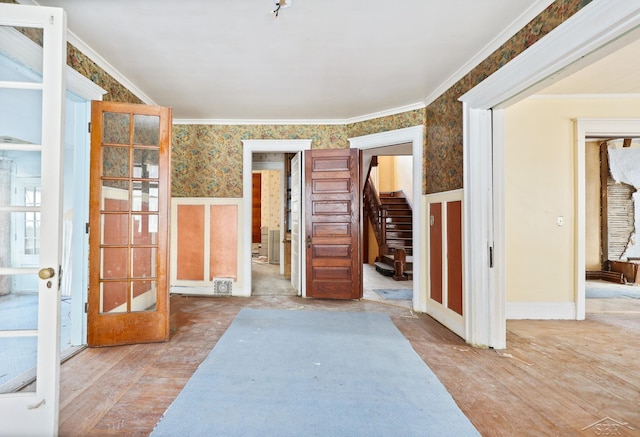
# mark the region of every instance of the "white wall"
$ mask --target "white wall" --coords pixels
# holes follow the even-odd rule
[[[514,105],[505,110],[505,178],[507,289],[507,302],[573,302],[576,294],[575,273],[576,232],[575,207],[576,203],[574,118],[640,118],[640,99],[634,98],[616,99],[541,99],[531,98]],[[557,218],[562,217],[563,225],[558,227]]]

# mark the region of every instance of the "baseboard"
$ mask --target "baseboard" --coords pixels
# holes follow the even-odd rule
[[[533,320],[576,320],[576,306],[575,302],[506,302],[506,320],[522,320],[526,319]]]

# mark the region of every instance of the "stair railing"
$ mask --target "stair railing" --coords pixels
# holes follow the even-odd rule
[[[370,177],[368,177],[364,188],[364,198],[365,212],[368,216],[372,225],[374,233],[378,244],[380,256],[387,254],[386,233],[386,222],[388,214],[386,209],[382,204],[373,182]]]

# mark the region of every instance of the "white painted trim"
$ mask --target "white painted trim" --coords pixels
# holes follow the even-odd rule
[[[433,300],[430,300],[429,305],[429,316],[433,318],[456,334],[464,340],[465,336],[465,326],[463,317],[441,304]]]
[[[495,207],[497,213],[504,214],[504,196],[503,192],[496,197],[483,187],[481,174],[491,175],[492,158],[504,165],[503,149],[495,155],[497,147],[505,147],[500,141],[493,142],[486,137],[493,127],[490,108],[503,108],[533,94],[569,72],[602,56],[601,51],[586,59],[591,53],[613,41],[605,50],[611,52],[616,44],[622,44],[625,34],[640,25],[640,3],[612,0],[598,0],[587,5],[539,41],[460,98],[463,103],[464,140],[463,144],[465,197],[467,206],[465,217],[465,233],[466,261],[476,262],[478,270],[470,265],[466,278],[476,284],[483,284],[494,275],[499,274],[493,281],[494,291],[488,288],[474,295],[472,310],[473,318],[478,319],[478,343],[501,349],[506,343],[506,335],[501,335],[506,321],[500,308],[495,308],[506,294],[505,287],[506,268],[504,256],[498,255],[493,261],[498,264],[492,273],[477,256],[486,258],[482,246],[488,244],[492,232],[501,233],[495,237],[502,245],[506,238],[504,223],[499,220],[481,224],[487,212],[487,207]],[[493,132],[498,139],[504,132]],[[504,129],[498,124],[497,129]]]
[[[363,150],[406,143],[411,141],[413,152],[413,188],[414,196],[418,196],[422,191],[422,172],[424,137],[424,125],[420,125],[411,127],[374,134],[351,138],[349,140],[350,144],[350,148],[355,148]],[[421,278],[422,274],[420,266],[422,265],[422,238],[421,234],[422,212],[420,208],[414,208],[412,217],[413,239],[412,245],[413,249],[413,263],[416,267],[413,271],[413,308],[417,311],[426,312],[427,308],[426,298],[420,292],[419,286],[422,282]]]
[[[243,296],[250,296],[252,287],[251,262],[251,238],[247,237],[251,235],[252,217],[251,219],[252,181],[253,153],[267,153],[271,152],[296,153],[302,151],[311,149],[311,139],[300,139],[296,140],[242,140],[243,146],[243,193],[242,204],[245,212],[241,226],[244,242],[241,250],[240,261],[240,265],[242,265],[242,280],[243,284],[242,293]],[[305,269],[301,269],[303,277],[301,279],[302,296],[306,295],[304,275]],[[300,262],[303,267],[305,260],[303,251]],[[302,212],[304,215],[304,208]]]
[[[636,2],[621,2],[617,0],[598,0],[590,3],[525,51],[464,95],[460,99],[475,108],[488,109],[508,101],[516,97],[520,100],[549,85],[545,80],[549,78],[558,79],[557,73],[614,40],[626,34],[640,25],[640,5]]]
[[[504,110],[500,109],[492,110],[493,120],[493,197],[492,201],[493,207],[493,230],[492,234],[493,240],[493,270],[492,281],[495,290],[490,297],[489,317],[492,321],[491,340],[493,347],[501,349],[506,347],[506,322],[505,306],[506,302],[506,264],[507,260],[506,249],[506,209],[505,200],[506,196],[505,177],[505,165],[504,122]]]
[[[575,150],[576,162],[576,194],[577,216],[575,268],[576,275],[575,282],[576,286],[575,297],[575,316],[577,320],[585,320],[585,288],[586,226],[586,171],[585,166],[586,140],[588,136],[617,136],[622,137],[637,136],[640,132],[640,119],[602,119],[580,118],[575,120],[575,138],[576,146]]]
[[[506,318],[509,320],[576,320],[576,308],[574,302],[506,302]]]
[[[462,66],[427,96],[423,102],[426,107],[443,94],[467,74],[499,48],[514,35],[551,4],[555,0],[536,0],[533,4],[518,17],[512,23]]]
[[[274,125],[346,125],[370,120],[425,108],[425,104],[421,102],[411,104],[351,118],[337,119],[268,119],[264,120],[260,119],[174,119],[172,124],[179,125]]]
[[[0,27],[0,51],[6,53],[10,58],[18,61],[35,72],[41,74],[42,47],[37,44],[15,29],[8,27]],[[106,91],[72,68],[66,65],[66,87],[68,91],[77,95],[87,100],[101,100]]]
[[[281,205],[279,213],[280,217],[280,223],[279,228],[280,232],[279,247],[280,253],[279,274],[284,275],[284,267],[285,263],[284,250],[284,233],[286,232],[285,225],[286,194],[285,181],[284,158],[282,162],[253,162],[252,166],[252,170],[276,170],[280,172],[280,205]]]
[[[494,281],[494,271],[490,267],[490,251],[493,246],[493,190],[492,153],[492,115],[491,111],[473,109],[463,102],[463,141],[464,197],[465,201],[463,230],[464,240],[465,289],[464,293],[466,305],[464,313],[466,333],[465,340],[471,344],[482,347],[505,348],[506,334],[501,339],[500,334],[506,332],[504,320],[498,320],[492,312],[492,308],[496,294],[504,293],[504,290],[498,290]]]
[[[463,316],[448,308],[448,294],[447,255],[448,251],[447,240],[447,203],[461,201],[462,205],[462,213],[464,218],[465,205],[463,188],[449,191],[424,195],[424,224],[425,234],[424,238],[426,242],[424,253],[426,261],[430,259],[430,226],[430,203],[439,203],[443,206],[441,211],[442,217],[442,270],[441,274],[442,280],[442,304],[430,298],[431,270],[429,261],[424,262],[425,278],[425,297],[427,301],[427,313],[435,319],[464,339],[467,339],[466,324],[467,303],[469,298],[466,294],[464,254],[466,249],[463,243],[463,264],[462,268],[463,280]],[[462,237],[464,242],[464,228]]]
[[[157,104],[145,93],[128,79],[113,66],[72,32],[68,30],[68,42],[90,59],[97,65],[113,78],[135,95],[142,100],[143,103],[149,105],[157,106]]]
[[[208,280],[210,273],[210,262],[209,255],[211,250],[210,243],[210,207],[215,205],[224,206],[234,206],[238,207],[237,226],[239,231],[243,225],[243,200],[238,198],[190,198],[172,197],[171,202],[170,261],[170,289],[172,293],[181,293],[193,295],[213,295],[213,281]],[[203,267],[204,281],[190,280],[177,280],[177,266],[178,256],[177,252],[178,240],[178,225],[177,214],[179,205],[202,205],[204,209],[204,252]],[[236,250],[237,262],[236,278],[232,283],[232,296],[243,296],[243,281],[242,272],[244,268],[242,263],[243,235],[238,231],[238,238]]]

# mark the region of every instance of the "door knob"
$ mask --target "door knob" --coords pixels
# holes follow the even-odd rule
[[[43,268],[39,270],[38,275],[43,280],[52,278],[55,274],[55,270],[54,269],[49,267],[50,268]]]
[[[311,248],[311,238],[312,237],[308,236],[306,241],[307,243],[307,248]]]

